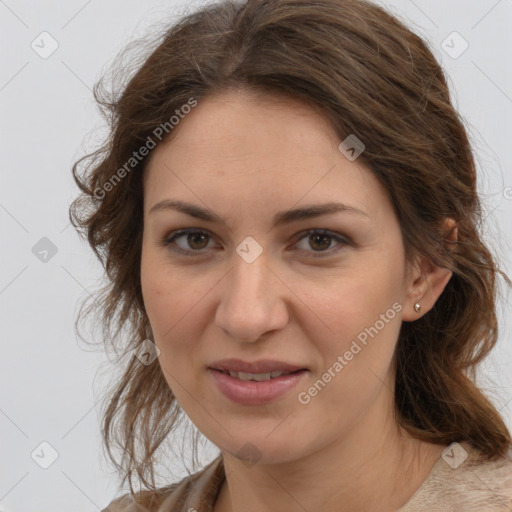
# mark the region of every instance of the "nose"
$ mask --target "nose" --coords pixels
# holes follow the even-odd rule
[[[263,254],[250,264],[237,255],[234,256],[234,266],[222,281],[220,292],[220,299],[215,316],[215,324],[236,341],[247,342],[256,341],[269,332],[281,329],[288,323],[289,317],[286,305],[286,298],[282,293],[291,293],[275,273],[267,264],[266,259]]]

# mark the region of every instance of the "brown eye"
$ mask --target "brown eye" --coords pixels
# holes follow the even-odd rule
[[[306,232],[295,244],[300,252],[305,252],[314,257],[328,256],[340,250],[350,243],[346,238],[334,233],[325,230],[313,229]],[[204,254],[208,248],[208,244],[212,239],[211,235],[206,231],[194,229],[185,229],[176,231],[162,240],[162,245],[167,246],[172,250],[179,253],[193,256],[194,255],[198,256]],[[304,246],[300,247],[301,242]]]
[[[328,249],[331,243],[332,238],[328,235],[322,234],[313,234],[309,236],[309,242],[312,248],[316,250],[322,251]]]
[[[174,251],[185,254],[194,254],[192,253],[203,254],[200,251],[208,248],[208,243],[212,237],[207,232],[200,230],[185,229],[173,233],[169,236],[165,237],[161,243],[165,246],[169,246]],[[179,239],[180,243],[176,243]]]
[[[196,232],[192,233],[187,234],[187,242],[192,249],[196,249],[197,250],[205,248],[206,246],[204,242],[208,240],[208,235],[204,233],[200,232]]]
[[[299,247],[299,250],[311,253],[313,257],[329,255],[340,250],[349,243],[345,238],[325,230],[312,229],[305,233],[299,240],[296,245],[303,243],[303,247]],[[340,247],[332,247],[333,242]],[[314,254],[315,252],[320,254]]]

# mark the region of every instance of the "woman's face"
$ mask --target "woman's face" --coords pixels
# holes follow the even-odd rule
[[[141,270],[143,296],[165,378],[183,409],[200,431],[224,452],[270,463],[297,459],[342,442],[369,422],[378,428],[391,417],[394,376],[391,364],[400,326],[412,304],[408,300],[409,280],[400,228],[386,191],[359,159],[350,160],[338,148],[340,141],[328,123],[316,111],[299,102],[231,92],[203,99],[180,121],[174,139],[155,148],[144,179],[144,229]],[[211,369],[230,357],[250,363],[266,360],[286,363],[303,371],[271,381],[248,382]],[[315,216],[314,208],[338,202],[353,207]],[[160,202],[173,201],[189,205],[189,214]],[[210,210],[212,218],[206,220],[191,213]],[[284,214],[301,208],[310,213]],[[175,237],[177,230],[196,231]]]

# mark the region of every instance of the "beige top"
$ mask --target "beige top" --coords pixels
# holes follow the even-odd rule
[[[466,442],[451,444],[434,465],[426,478],[410,499],[396,511],[399,512],[512,512],[512,459],[504,458],[493,461],[486,461],[479,452]],[[225,477],[222,457],[220,455],[203,469],[177,482],[156,491],[142,491],[137,494],[139,501],[145,505],[136,504],[128,493],[114,500],[103,512],[211,512]]]

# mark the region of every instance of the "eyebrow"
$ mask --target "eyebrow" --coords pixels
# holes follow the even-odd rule
[[[352,206],[337,202],[329,202],[329,203],[309,205],[305,207],[282,211],[274,215],[273,222],[274,227],[290,223],[295,221],[309,219],[324,215],[342,212],[358,214],[370,218],[367,213]],[[165,199],[152,206],[148,213],[170,209],[178,211],[185,214],[205,221],[223,223],[225,222],[219,215],[208,209],[189,203],[177,200]]]

